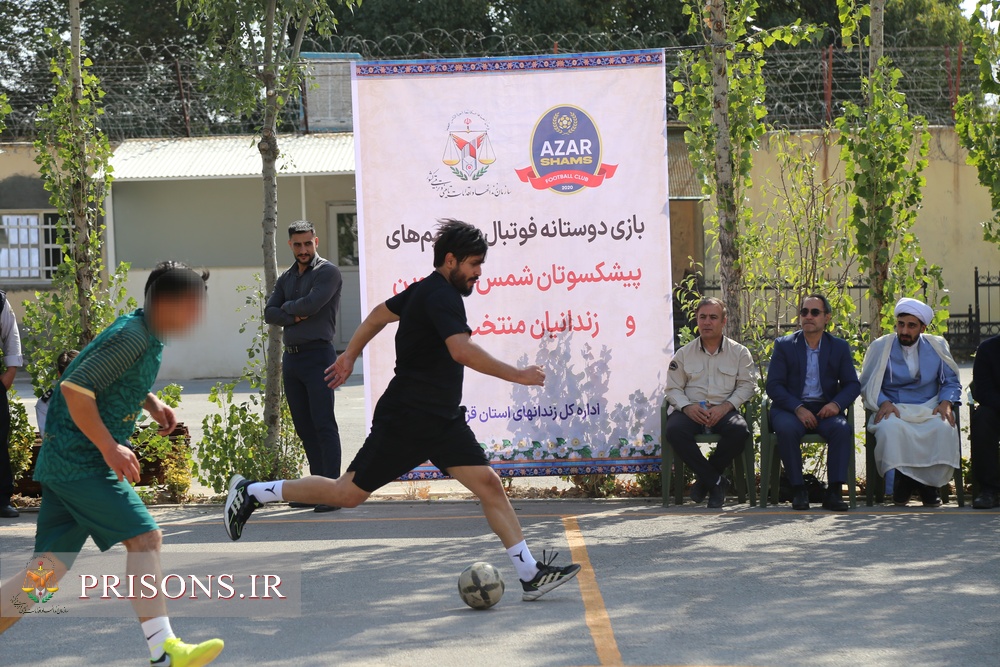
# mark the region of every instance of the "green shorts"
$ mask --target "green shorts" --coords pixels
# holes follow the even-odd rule
[[[106,477],[90,477],[71,481],[42,483],[42,501],[37,520],[35,543],[35,553],[59,553],[74,554],[80,552],[89,535],[103,552],[116,544],[148,532],[158,530],[158,526],[128,481],[118,481],[117,476],[109,470]]]

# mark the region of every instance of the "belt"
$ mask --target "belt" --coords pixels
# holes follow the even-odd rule
[[[328,348],[333,346],[332,342],[322,341],[311,341],[297,345],[288,345],[284,346],[284,352],[291,354],[295,354],[308,351]]]

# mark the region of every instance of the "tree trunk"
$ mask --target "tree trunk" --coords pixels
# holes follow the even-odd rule
[[[882,335],[882,312],[886,295],[884,291],[887,280],[889,256],[887,240],[881,239],[877,244],[871,256],[871,266],[869,274],[869,341],[873,341]],[[884,10],[885,0],[871,0],[869,71],[868,93],[869,123],[873,123],[872,116],[874,112],[875,94],[874,82],[884,50]],[[874,211],[882,206],[882,202],[868,202],[868,209]],[[873,221],[877,213],[873,213],[872,217]]]
[[[90,175],[87,171],[87,130],[81,126],[80,109],[83,93],[81,66],[80,7],[79,0],[69,0],[71,31],[71,61],[69,65],[73,91],[70,113],[73,130],[72,151],[74,155],[71,193],[71,220],[68,226],[73,231],[69,240],[75,265],[75,277],[80,326],[79,348],[83,349],[94,337],[90,306],[93,287],[93,260],[89,236],[92,230],[91,211],[89,197]]]
[[[722,297],[728,311],[728,318],[725,334],[739,341],[742,336],[742,314],[740,306],[742,289],[742,273],[739,248],[737,243],[738,229],[734,183],[729,111],[729,83],[727,53],[728,47],[728,14],[726,0],[711,0],[709,10],[710,14],[713,88],[713,124],[717,133],[715,151],[716,204],[719,230],[720,266]]]
[[[263,203],[262,229],[263,237],[264,299],[272,293],[277,279],[276,235],[278,207],[276,169],[276,162],[279,152],[276,131],[277,108],[274,76],[265,75],[266,106],[262,135],[258,146],[262,159]],[[265,377],[264,412],[263,416],[267,431],[265,444],[269,448],[277,448],[279,440],[280,428],[282,329],[275,325],[268,325],[267,331]]]
[[[870,15],[870,47],[869,70],[869,79],[874,74],[884,53],[884,22],[885,0],[871,0]]]

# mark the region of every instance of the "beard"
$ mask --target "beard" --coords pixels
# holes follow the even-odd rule
[[[467,297],[471,295],[474,289],[475,279],[468,279],[463,276],[459,268],[455,267],[449,274],[449,281],[453,286],[463,297]]]
[[[897,336],[901,345],[907,347],[914,345],[917,341],[919,337],[910,337],[908,335],[905,339],[902,335],[897,334]]]

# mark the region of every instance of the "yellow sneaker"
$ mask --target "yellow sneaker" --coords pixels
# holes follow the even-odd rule
[[[175,667],[201,667],[210,663],[221,653],[224,647],[224,642],[220,639],[211,639],[196,645],[185,643],[178,638],[173,637],[166,640],[164,644],[164,656],[156,661],[151,661],[151,665]]]

